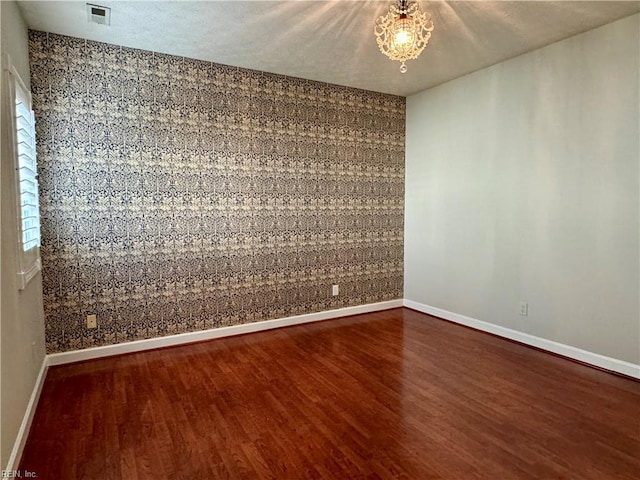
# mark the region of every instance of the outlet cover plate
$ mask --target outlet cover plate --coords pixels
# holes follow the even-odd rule
[[[519,313],[521,316],[528,316],[528,303],[526,302],[520,302],[520,306]]]

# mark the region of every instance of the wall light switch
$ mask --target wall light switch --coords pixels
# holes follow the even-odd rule
[[[332,295],[334,296],[338,296],[339,294],[339,285],[333,285],[332,288]]]
[[[87,328],[92,329],[96,328],[97,326],[97,322],[96,315],[94,314],[90,315],[87,315],[87,321],[86,319],[87,327]]]

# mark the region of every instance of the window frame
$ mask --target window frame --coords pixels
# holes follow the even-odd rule
[[[9,128],[8,149],[13,161],[14,189],[13,196],[16,219],[16,230],[17,234],[16,251],[18,286],[18,290],[24,290],[31,281],[41,269],[40,247],[41,243],[41,221],[39,205],[39,185],[37,169],[37,161],[35,131],[35,116],[33,110],[32,96],[22,80],[7,54],[3,54],[2,62],[6,96],[4,108],[6,108]],[[38,232],[36,245],[26,250],[24,249],[23,226],[23,217],[20,166],[20,154],[18,144],[18,134],[17,111],[16,105],[19,100],[24,104],[23,99],[29,103],[25,105],[31,115],[30,126],[33,130],[33,152],[35,167],[35,173],[34,177],[36,193],[36,205]]]

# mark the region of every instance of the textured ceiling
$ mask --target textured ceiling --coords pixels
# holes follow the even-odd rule
[[[409,69],[406,74],[399,73],[399,63],[390,61],[378,51],[373,32],[374,19],[386,12],[390,1],[274,1],[140,2],[93,0],[96,4],[111,7],[111,27],[88,23],[84,2],[28,1],[19,2],[29,28],[177,55],[398,95],[408,95],[540,47],[638,12],[639,1],[421,1],[422,8],[432,13],[435,29],[430,43],[419,58],[407,63]]]

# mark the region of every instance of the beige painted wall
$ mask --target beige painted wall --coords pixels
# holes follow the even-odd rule
[[[405,298],[632,363],[640,364],[639,276],[639,18],[638,14],[505,62],[407,98],[405,233]],[[519,301],[529,302],[529,317],[518,315]]]
[[[1,460],[2,469],[6,466],[45,354],[44,339],[44,322],[41,275],[37,275],[23,291],[18,291],[17,282],[15,254],[18,239],[14,201],[15,190],[13,161],[7,149],[9,133],[5,116],[7,112],[3,110],[2,125],[1,176],[1,321],[0,329],[1,351]],[[16,3],[2,1],[1,6],[1,51],[9,55],[24,82],[29,85],[28,37],[26,27]],[[2,95],[6,94],[2,84]]]

